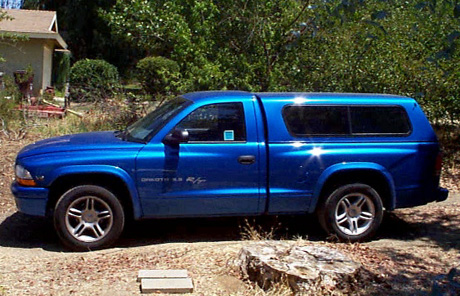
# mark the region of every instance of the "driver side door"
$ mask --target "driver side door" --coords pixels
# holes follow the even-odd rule
[[[253,101],[222,103],[204,105],[194,110],[176,125],[174,129],[182,129],[188,131],[189,137],[187,142],[176,145],[154,144],[146,147],[140,153],[137,159],[139,190],[145,216],[150,217],[211,216],[256,214],[263,210],[262,201],[260,197],[260,182],[261,178],[259,154],[259,144],[257,132],[255,128],[248,129],[248,125],[255,125]]]

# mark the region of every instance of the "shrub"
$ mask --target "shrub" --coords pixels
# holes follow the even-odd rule
[[[69,77],[70,83],[70,95],[73,100],[82,102],[93,101],[100,101],[112,97],[118,85],[119,76],[117,68],[104,60],[97,60],[85,59],[77,62],[71,68]]]
[[[22,96],[13,78],[9,76],[3,76],[3,84],[4,88],[0,90],[0,130],[8,131],[8,125],[10,121],[16,119],[19,113],[14,111],[15,107],[19,103]]]
[[[4,96],[1,92],[0,95],[0,130],[3,129],[7,129],[8,124],[10,120],[15,118],[16,112],[13,111],[16,106],[16,105],[14,101],[11,97]]]
[[[172,60],[159,56],[157,57],[147,57],[139,61],[136,66],[137,70],[137,76],[143,87],[146,92],[152,95],[171,95],[178,91],[180,84],[180,69],[178,63]]]
[[[65,85],[68,81],[69,80],[70,68],[70,53],[66,52],[55,52],[55,61],[53,61],[53,79],[55,87],[58,90],[64,90]]]

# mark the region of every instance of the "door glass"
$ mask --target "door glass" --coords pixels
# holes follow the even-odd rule
[[[242,142],[246,141],[246,133],[243,106],[241,103],[224,103],[220,104],[212,104],[201,107],[191,113],[175,127],[189,131],[189,142]]]

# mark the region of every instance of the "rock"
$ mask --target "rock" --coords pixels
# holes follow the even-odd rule
[[[359,281],[363,269],[360,263],[355,262],[339,251],[323,246],[314,245],[300,246],[289,242],[277,241],[267,241],[263,242],[255,242],[242,248],[239,254],[238,264],[241,272],[245,278],[255,282],[263,289],[268,289],[277,283],[282,282],[287,283],[295,293],[315,294],[320,291],[340,291],[346,293],[351,293],[359,288]]]

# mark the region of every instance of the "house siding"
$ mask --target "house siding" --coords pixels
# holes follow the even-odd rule
[[[0,55],[7,61],[0,64],[0,72],[4,72],[8,75],[13,75],[14,71],[19,70],[25,70],[29,65],[32,67],[34,74],[34,86],[33,93],[35,96],[41,94],[39,92],[51,84],[51,71],[52,67],[51,63],[53,50],[52,45],[48,44],[46,40],[36,39],[32,39],[25,41],[18,41],[14,43],[6,44],[0,44]]]
[[[47,86],[51,86],[52,69],[53,51],[53,45],[49,43],[45,44],[43,52],[43,76],[41,88],[45,90]]]

